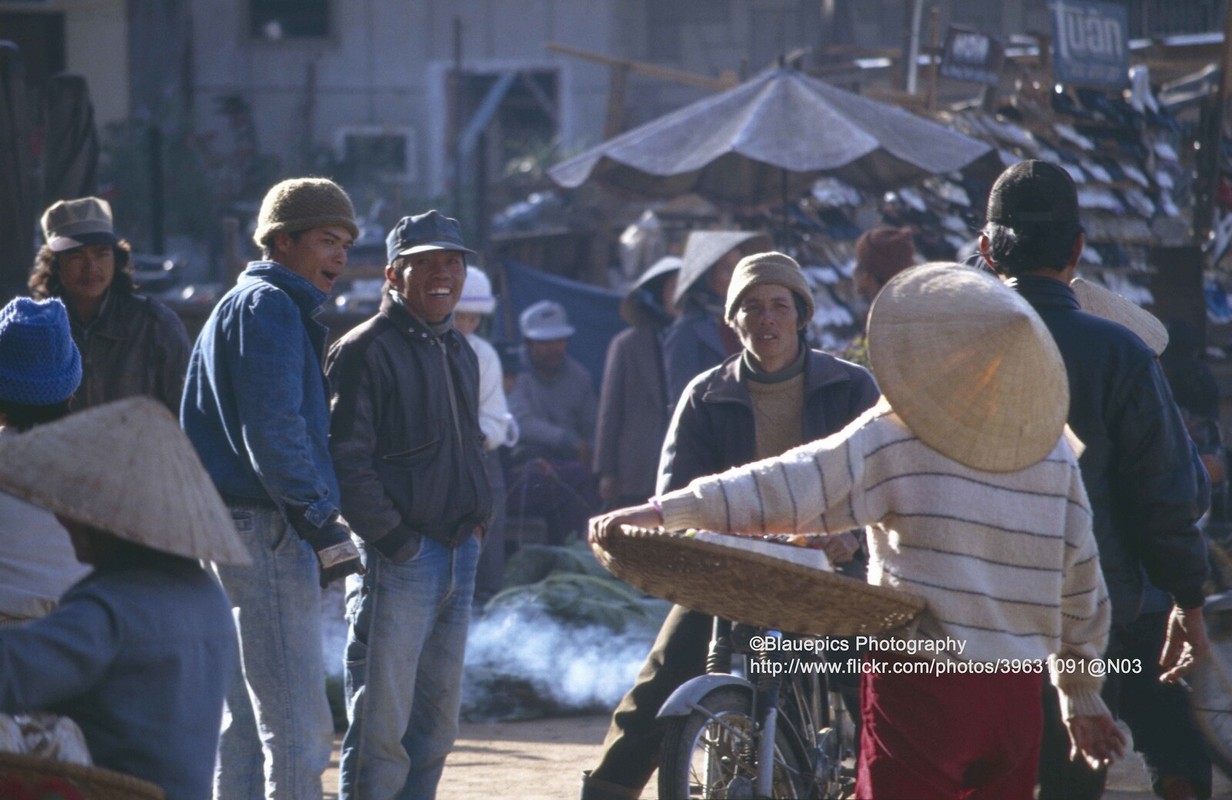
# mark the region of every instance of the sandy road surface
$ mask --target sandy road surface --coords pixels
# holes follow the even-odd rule
[[[439,800],[476,800],[480,798],[509,798],[513,800],[570,800],[577,797],[581,770],[591,767],[597,759],[608,720],[606,714],[522,722],[463,723],[459,741],[447,763],[437,796]],[[1149,800],[1153,797],[1145,770],[1134,756],[1113,767],[1105,800]],[[1215,800],[1232,800],[1232,783],[1217,773],[1215,783]],[[336,767],[326,774],[326,799],[336,800],[337,776]],[[642,800],[655,800],[653,785],[642,796]]]

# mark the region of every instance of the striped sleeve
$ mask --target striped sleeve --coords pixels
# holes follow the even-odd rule
[[[660,499],[666,528],[673,530],[698,528],[753,535],[789,532],[840,532],[874,521],[860,519],[862,504],[853,499],[853,488],[858,485],[862,468],[862,427],[845,430],[830,437],[795,448],[780,456],[733,469],[718,475],[697,479],[684,489],[663,495]]]

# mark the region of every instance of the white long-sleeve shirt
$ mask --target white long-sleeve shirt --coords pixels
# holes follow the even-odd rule
[[[903,589],[928,601],[915,636],[937,640],[951,638],[965,642],[965,651],[941,656],[981,662],[1046,659],[1055,654],[1071,667],[1052,671],[1067,716],[1106,712],[1098,694],[1102,672],[1073,668],[1072,662],[1099,660],[1107,643],[1110,608],[1091,528],[1091,512],[1073,450],[1063,437],[1045,460],[1015,473],[991,473],[968,468],[930,448],[912,434],[883,401],[838,434],[788,451],[784,455],[697,480],[686,488],[660,497],[666,529],[702,528],[741,533],[838,532],[870,524],[869,583]]]
[[[516,444],[518,437],[516,424],[508,408],[507,401],[503,388],[503,374],[499,355],[491,344],[478,335],[471,333],[464,336],[477,355],[479,366],[479,425],[485,436],[485,448],[489,450]]]

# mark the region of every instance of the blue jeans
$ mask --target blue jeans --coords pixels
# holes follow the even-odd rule
[[[332,747],[332,720],[326,697],[320,612],[321,600],[316,556],[312,549],[290,528],[279,511],[268,505],[229,503],[233,521],[252,558],[251,567],[214,567],[232,605],[240,646],[240,671],[231,682],[224,714],[214,786],[214,800],[297,800],[322,797],[321,775],[328,765]]]
[[[341,745],[340,800],[432,800],[447,756],[456,740],[461,699],[461,679],[480,541],[471,535],[455,551],[425,536],[416,557],[397,565],[370,547],[361,547],[368,574],[347,577],[347,614],[350,625],[345,661],[349,726]]]

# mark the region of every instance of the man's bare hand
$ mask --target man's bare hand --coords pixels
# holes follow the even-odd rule
[[[1174,606],[1169,617],[1164,648],[1159,661],[1162,670],[1160,681],[1166,683],[1174,683],[1193,670],[1197,661],[1210,649],[1201,608],[1184,610]]]
[[[663,521],[661,514],[651,504],[644,504],[639,506],[617,509],[591,519],[589,523],[589,542],[605,546],[612,534],[619,530],[621,525],[628,525],[643,528],[656,528],[662,525]]]
[[[1105,713],[1098,715],[1087,715],[1073,717],[1065,722],[1071,741],[1071,761],[1081,757],[1093,769],[1097,770],[1107,766],[1124,755],[1128,746],[1128,742],[1124,734],[1110,715]]]

